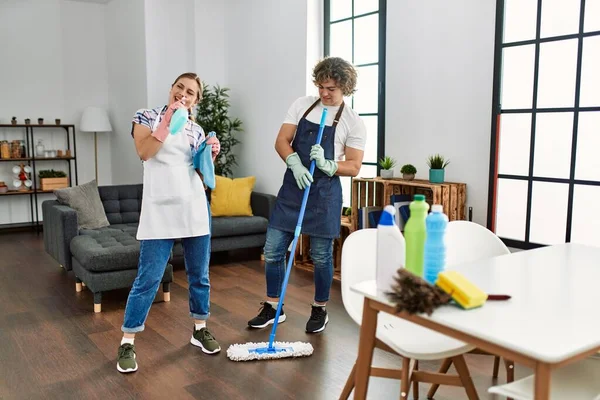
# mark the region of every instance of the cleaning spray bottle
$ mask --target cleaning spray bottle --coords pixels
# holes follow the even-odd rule
[[[425,202],[425,195],[416,194],[409,206],[410,212],[410,216],[404,228],[404,234],[406,242],[406,262],[405,266],[408,271],[420,277],[423,277],[424,253],[424,248],[426,237],[426,219],[429,208],[429,204]]]
[[[395,206],[389,205],[384,208],[377,227],[376,287],[378,291],[391,291],[395,276],[398,269],[403,267],[404,260],[403,258],[405,246],[404,238],[399,228],[396,224],[394,218],[396,211]]]
[[[445,267],[446,257],[446,252],[445,233],[448,222],[448,218],[443,212],[443,206],[435,203],[431,208],[432,212],[426,217],[426,227],[427,233],[424,250],[424,279],[431,284],[435,284],[439,273],[443,271]]]

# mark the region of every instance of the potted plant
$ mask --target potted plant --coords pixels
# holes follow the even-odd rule
[[[55,120],[55,124],[57,125],[61,125],[61,120],[60,118],[56,118]]]
[[[230,106],[228,88],[222,88],[218,85],[211,87],[203,82],[204,89],[202,95],[203,97],[197,108],[196,122],[201,126],[206,133],[215,132],[220,144],[220,152],[215,161],[215,174],[228,177],[232,175],[233,171],[233,167],[237,165],[236,157],[232,150],[234,146],[241,142],[235,137],[237,132],[243,132],[242,123],[238,118],[232,118],[227,114]]]
[[[439,154],[436,154],[428,157],[427,164],[430,168],[429,173],[429,181],[432,183],[443,183],[445,178],[445,168],[450,162],[449,160],[445,160],[444,157]]]
[[[38,118],[38,124],[41,125],[43,124],[44,120],[43,118]]]
[[[11,120],[12,125],[16,125],[17,123],[17,117],[15,116],[13,116]]]
[[[396,161],[392,158],[388,156],[383,157],[385,158],[380,159],[379,164],[382,169],[381,172],[381,177],[385,179],[393,178],[393,169],[396,164]]]
[[[66,173],[62,171],[56,171],[52,169],[50,170],[41,170],[38,175],[40,183],[40,189],[43,191],[58,189],[68,187],[68,179]]]
[[[26,125],[29,125],[30,124],[30,120],[31,119],[27,118],[24,120]]]
[[[403,179],[408,180],[413,180],[415,177],[416,172],[417,174],[417,170],[413,165],[409,164],[406,164],[404,165],[403,165],[400,171],[403,175]]]

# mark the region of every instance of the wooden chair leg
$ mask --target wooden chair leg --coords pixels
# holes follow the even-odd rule
[[[355,385],[355,378],[356,364],[355,362],[352,369],[344,387],[341,394],[340,395],[339,400],[347,400],[349,397]]]
[[[452,364],[452,360],[451,358],[448,358],[444,359],[438,372],[441,374],[443,374],[447,373],[449,369]],[[433,398],[436,392],[439,387],[439,384],[432,384],[429,391],[427,395],[428,400],[429,399]]]
[[[514,381],[514,362],[504,359],[504,361],[506,369],[507,383],[510,383]],[[512,398],[507,398],[507,400],[512,400]]]
[[[82,281],[78,278],[76,276],[76,292],[81,292],[82,290]]]
[[[414,400],[418,400],[419,398],[419,382],[415,380],[414,382],[413,380],[412,390],[413,388],[413,398]],[[418,371],[419,363],[418,365],[418,360],[415,360],[415,362],[414,371]]]
[[[495,356],[494,359],[493,373],[492,377],[494,378],[498,378],[499,366],[500,362],[500,358],[499,356]]]
[[[164,302],[170,302],[170,283],[168,282],[164,282],[163,285],[163,298]]]
[[[479,398],[470,375],[470,373],[466,364],[464,357],[462,355],[460,356],[453,357],[453,362],[458,373],[460,379],[462,383],[465,388],[466,393],[469,400],[479,400]]]
[[[401,378],[401,387],[400,400],[404,400],[408,399],[410,388],[410,363],[411,359],[409,358],[403,357],[402,371]]]
[[[101,302],[102,296],[101,292],[96,292],[98,293],[94,293],[94,312],[96,313],[100,313],[101,311]]]

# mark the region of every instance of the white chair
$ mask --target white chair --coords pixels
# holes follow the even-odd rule
[[[469,345],[397,317],[384,313],[379,313],[376,335],[376,347],[403,356],[402,370],[396,370],[371,367],[370,376],[401,379],[401,399],[407,399],[411,382],[413,382],[414,399],[418,398],[418,382],[438,383],[465,387],[469,399],[479,399],[464,359],[463,354],[473,350],[474,346]],[[377,229],[363,229],[354,232],[347,237],[342,248],[341,271],[341,286],[343,303],[348,313],[357,324],[361,326],[364,297],[350,290],[352,285],[368,280],[374,280],[376,276],[375,264]],[[418,360],[436,360],[450,358],[458,371],[458,376],[443,376],[418,370]],[[354,374],[356,368],[355,364],[339,399],[347,399],[355,386]],[[404,251],[404,249],[394,249],[394,251]]]
[[[451,269],[453,265],[468,263],[503,255],[510,254],[510,250],[506,246],[494,233],[483,226],[469,221],[450,221],[447,227],[446,234],[446,244],[447,248],[446,261],[446,268]],[[508,383],[514,381],[514,362],[504,359]],[[500,357],[495,356],[492,377],[497,378],[498,376]],[[449,359],[445,359],[439,371],[441,373],[446,373],[453,362]],[[433,397],[437,389],[438,385],[432,385],[427,397]],[[493,355],[480,349],[475,349],[470,353],[488,355]]]
[[[600,400],[600,359],[594,358],[589,358],[564,367],[560,367],[552,371],[551,376],[550,400],[561,400],[565,399],[574,400]],[[534,400],[534,388],[535,376],[532,375],[525,378],[509,383],[489,388],[487,392],[491,393],[511,397],[516,400]]]

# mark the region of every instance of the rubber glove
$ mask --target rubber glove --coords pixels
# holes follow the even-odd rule
[[[220,143],[217,137],[215,136],[211,136],[206,139],[206,144],[208,145],[212,145],[212,157],[213,163],[220,152]],[[213,133],[215,132],[210,132]]]
[[[177,109],[185,106],[186,97],[184,96],[180,101],[176,101],[171,104],[167,109],[157,128],[151,135],[161,142],[164,142],[170,133],[169,129],[169,125],[172,117],[174,113]]]
[[[338,168],[338,165],[336,161],[326,159],[324,155],[324,150],[321,145],[316,144],[312,146],[310,154],[310,159],[315,161],[316,166],[322,171],[330,177],[334,175]]]
[[[286,162],[287,166],[291,169],[296,180],[298,187],[302,190],[306,188],[312,181],[313,183],[313,178],[310,173],[308,169],[303,165],[299,156],[295,151],[286,158]]]

